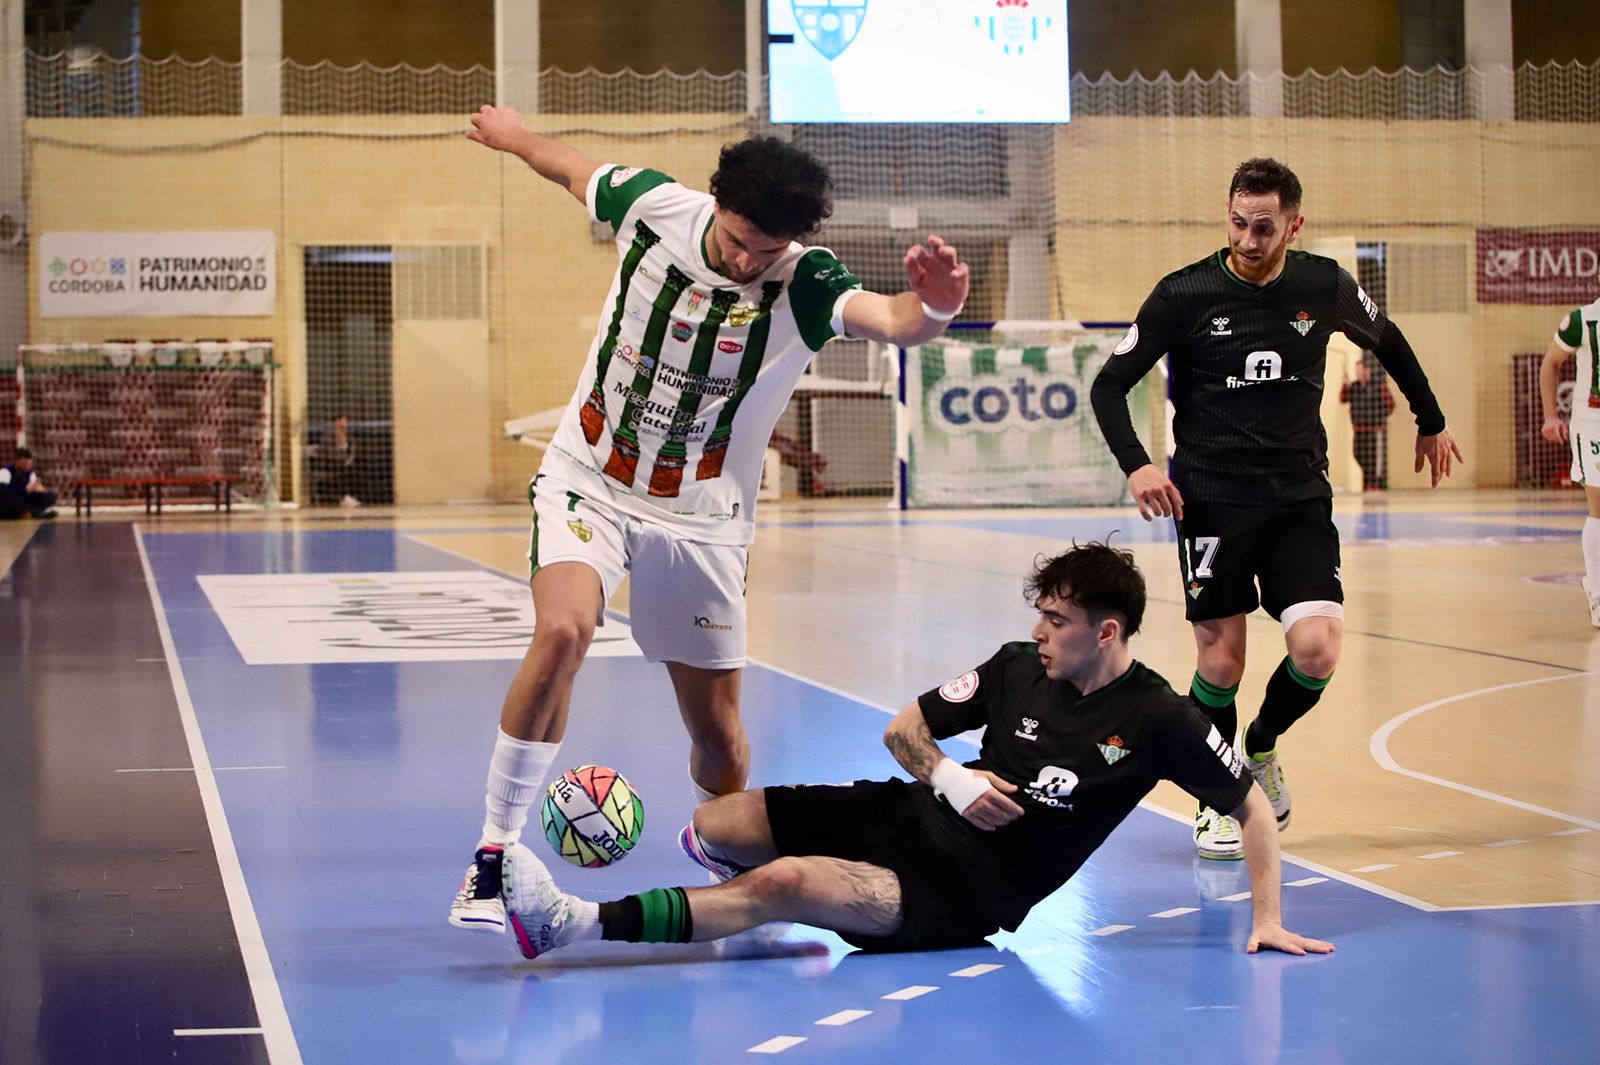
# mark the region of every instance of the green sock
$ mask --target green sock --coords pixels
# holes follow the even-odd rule
[[[603,939],[614,941],[668,943],[691,942],[693,924],[685,890],[681,888],[665,888],[652,890],[600,905],[599,916]]]
[[[1224,688],[1211,684],[1196,672],[1193,677],[1189,697],[1217,726],[1225,741],[1232,745],[1237,729],[1237,711],[1236,700],[1239,684]]]
[[[1246,730],[1244,741],[1245,754],[1252,756],[1269,753],[1274,750],[1281,735],[1315,706],[1332,677],[1320,678],[1309,677],[1296,668],[1286,655],[1269,680],[1259,715]]]

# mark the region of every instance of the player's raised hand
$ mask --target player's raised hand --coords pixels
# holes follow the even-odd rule
[[[1182,518],[1183,502],[1179,491],[1170,479],[1153,464],[1148,464],[1137,469],[1128,477],[1129,489],[1138,506],[1141,517],[1148,521],[1157,516]]]
[[[969,266],[960,260],[954,247],[934,234],[928,238],[926,245],[918,244],[908,249],[904,257],[904,264],[910,289],[928,306],[939,312],[952,313],[959,310],[966,300],[970,282]]]
[[[500,151],[513,151],[518,138],[526,132],[518,113],[514,108],[485,105],[469,119],[473,129],[465,131],[468,139]]]
[[[973,769],[972,774],[976,777],[986,779],[990,786],[966,807],[962,812],[963,817],[976,826],[987,831],[992,831],[1012,822],[1023,814],[1023,808],[1008,796],[1018,790],[1016,785],[987,770]]]
[[[1277,923],[1267,922],[1254,928],[1247,944],[1246,952],[1252,954],[1264,949],[1273,950],[1295,955],[1304,955],[1308,953],[1325,954],[1334,952],[1335,946],[1330,942],[1305,937],[1289,931]]]
[[[1558,443],[1564,443],[1568,438],[1568,427],[1566,423],[1560,420],[1559,416],[1552,415],[1545,418],[1541,430],[1541,435],[1547,440]]]
[[[1421,472],[1425,462],[1431,468],[1431,487],[1437,487],[1442,477],[1448,477],[1454,463],[1464,463],[1464,456],[1449,429],[1445,428],[1435,435],[1427,436],[1419,434],[1416,440],[1414,472]]]

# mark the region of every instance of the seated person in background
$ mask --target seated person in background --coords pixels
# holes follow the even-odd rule
[[[0,468],[0,519],[15,519],[28,515],[40,519],[50,519],[57,516],[54,506],[58,495],[49,491],[33,470],[33,455],[27,447],[18,447],[12,464]]]
[[[357,450],[353,437],[349,434],[348,417],[342,414],[333,420],[330,431],[315,447],[312,454],[312,504],[329,504],[335,502],[344,507],[357,507],[362,504],[356,493],[358,481],[357,462]]]

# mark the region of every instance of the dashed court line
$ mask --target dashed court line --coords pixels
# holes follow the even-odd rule
[[[748,1048],[747,1053],[771,1055],[781,1053],[809,1041],[807,1036],[779,1035]],[[841,1027],[872,1015],[874,1011],[859,1009],[847,1009],[828,1015],[813,1022],[814,1026]],[[883,1000],[900,1002],[914,1000],[941,990],[938,986],[914,984],[880,996]],[[949,973],[950,977],[972,979],[984,976],[1004,968],[1002,964],[988,963],[977,963]]]

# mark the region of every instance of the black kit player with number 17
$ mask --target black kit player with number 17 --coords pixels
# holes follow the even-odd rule
[[[1142,517],[1174,517],[1187,616],[1195,632],[1198,664],[1189,695],[1231,739],[1237,728],[1236,697],[1245,662],[1245,617],[1259,605],[1283,626],[1287,653],[1269,680],[1258,715],[1242,738],[1249,766],[1272,802],[1281,831],[1290,821],[1290,800],[1276,752],[1278,737],[1317,703],[1339,660],[1343,619],[1338,535],[1333,524],[1326,433],[1320,417],[1329,337],[1335,331],[1374,353],[1409,403],[1418,428],[1415,469],[1429,464],[1433,487],[1463,458],[1414,352],[1400,331],[1336,261],[1287,248],[1302,228],[1300,182],[1276,160],[1256,158],[1239,165],[1230,184],[1228,206],[1229,247],[1164,277],[1091,387],[1091,401],[1104,438],[1125,474]],[[1152,461],[1134,431],[1125,396],[1164,354],[1168,359],[1175,446],[1170,480]],[[1203,858],[1236,859],[1242,856],[1238,825],[1228,816],[1203,806],[1195,819],[1196,847]]]

